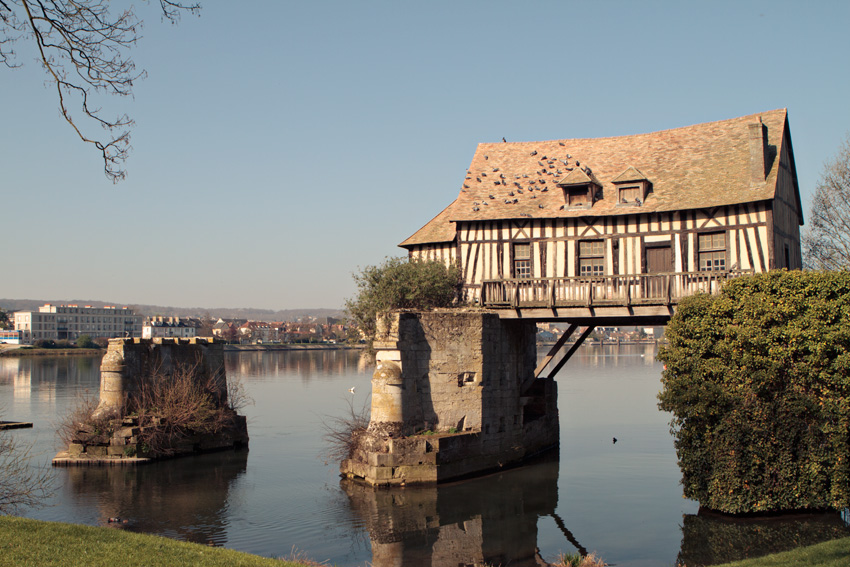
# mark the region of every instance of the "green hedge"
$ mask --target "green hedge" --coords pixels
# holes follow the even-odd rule
[[[698,295],[681,302],[665,333],[670,345],[660,351],[658,356],[665,364],[659,408],[673,413],[671,425],[683,479],[684,494],[709,509],[736,514],[812,509],[843,509],[850,505],[850,346],[850,272],[804,272],[784,270],[729,280],[718,296]]]

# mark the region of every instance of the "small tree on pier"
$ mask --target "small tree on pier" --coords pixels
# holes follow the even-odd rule
[[[368,266],[358,273],[352,274],[358,289],[357,297],[346,300],[346,310],[349,318],[362,332],[370,352],[377,330],[377,316],[394,309],[416,309],[423,310],[441,307],[449,307],[457,300],[460,287],[462,283],[460,269],[454,265],[449,266],[441,262],[396,257],[387,259],[379,266]]]

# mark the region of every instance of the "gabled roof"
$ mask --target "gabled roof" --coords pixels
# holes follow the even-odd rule
[[[455,239],[455,222],[524,218],[554,218],[621,215],[706,208],[774,199],[782,145],[790,142],[785,108],[733,119],[644,134],[617,137],[529,142],[479,144],[455,201],[399,246],[404,247],[427,243],[450,242]],[[592,180],[602,186],[602,197],[588,209],[577,210],[564,207],[564,193],[558,182],[571,182],[578,177]],[[752,182],[750,124],[763,123],[766,134],[764,154],[766,172],[764,181]],[[640,180],[647,179],[653,187],[640,207],[619,207],[615,182]]]
[[[646,176],[636,168],[630,165],[626,170],[612,179],[611,182],[615,184],[622,183],[648,180]]]

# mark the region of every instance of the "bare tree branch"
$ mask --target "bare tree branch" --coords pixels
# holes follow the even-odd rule
[[[811,215],[811,225],[804,235],[803,242],[805,265],[810,268],[831,270],[850,269],[850,134],[848,134],[835,157],[826,163],[815,191]]]
[[[138,19],[132,6],[113,15],[109,0],[0,0],[0,61],[8,67],[19,67],[13,47],[19,40],[32,40],[37,48],[38,58],[57,92],[59,107],[63,117],[82,141],[94,145],[102,155],[105,175],[115,183],[126,177],[124,166],[130,149],[130,130],[135,122],[126,114],[110,117],[103,116],[102,109],[93,104],[95,93],[131,97],[134,81],[146,77],[145,71],[138,71],[128,53],[141,36],[142,22]],[[198,14],[200,4],[159,0],[162,18],[176,23],[183,12]],[[100,126],[107,134],[101,138],[88,133],[88,128],[74,117]]]

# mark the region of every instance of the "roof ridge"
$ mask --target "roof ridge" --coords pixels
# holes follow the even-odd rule
[[[717,124],[739,121],[751,118],[761,117],[765,115],[780,112],[787,114],[787,107],[754,113],[733,118],[690,124],[690,125],[639,133],[614,136],[571,138],[515,142],[479,142],[477,147],[503,147],[506,145],[512,145],[516,146],[557,142],[586,141],[591,140],[624,139],[676,131],[680,131]]]

